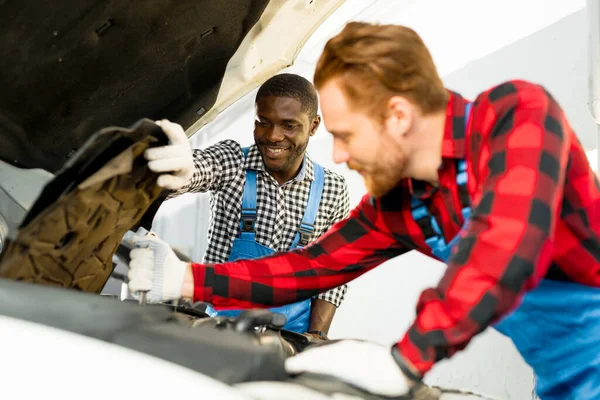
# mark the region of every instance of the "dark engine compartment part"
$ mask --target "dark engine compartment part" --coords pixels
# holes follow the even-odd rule
[[[70,155],[84,143],[93,132],[106,126],[129,126],[140,118],[168,118],[187,128],[214,105],[227,64],[249,30],[260,18],[270,0],[163,0],[134,2],[119,0],[67,0],[59,2],[28,0],[8,0],[0,2],[0,23],[2,27],[0,38],[0,80],[3,84],[0,99],[0,159],[20,167],[45,169],[51,172],[58,170]]]

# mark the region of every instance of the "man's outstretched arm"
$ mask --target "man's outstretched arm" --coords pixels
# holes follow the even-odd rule
[[[276,254],[260,259],[239,261],[221,264],[187,264],[174,259],[170,248],[156,238],[140,238],[136,244],[143,249],[133,250],[130,274],[130,290],[150,290],[148,300],[160,301],[169,298],[188,297],[198,301],[205,301],[218,306],[232,306],[238,308],[252,308],[284,305],[312,297],[319,293],[350,281],[389,259],[408,251],[389,232],[376,226],[377,211],[367,196],[348,218],[337,224],[326,234],[305,249]],[[153,251],[148,251],[142,247],[150,247]],[[169,293],[165,298],[163,292]]]

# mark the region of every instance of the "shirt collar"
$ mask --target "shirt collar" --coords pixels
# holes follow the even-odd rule
[[[460,94],[450,91],[449,92],[450,97],[447,105],[446,114],[446,119],[442,147],[442,157],[457,159],[464,159],[466,155],[465,149],[466,143],[466,130],[467,128],[465,116],[465,107],[468,103]]]
[[[252,145],[249,149],[247,157],[244,164],[244,168],[247,169],[266,172],[267,173],[265,165],[261,155],[256,145]],[[307,180],[314,181],[314,170],[313,163],[307,153],[302,162],[300,170],[296,176],[291,181],[299,182]]]

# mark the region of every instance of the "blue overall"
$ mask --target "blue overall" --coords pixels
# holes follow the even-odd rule
[[[534,370],[536,377],[536,393],[543,400],[553,399],[560,400],[575,399],[579,400],[600,399],[600,289],[579,284],[543,279],[535,289],[525,294],[519,307],[495,324],[494,328],[511,339],[524,359]],[[438,223],[421,200],[413,197],[411,208],[415,221],[429,216],[434,234],[425,240],[434,256],[447,263],[453,248],[459,240],[459,234],[446,244]],[[467,163],[461,160],[458,164],[457,184],[466,188],[467,176]],[[464,220],[462,230],[466,229],[471,213],[471,207],[467,206],[462,209]],[[468,118],[471,104],[465,109]]]
[[[255,224],[257,216],[256,200],[257,190],[257,176],[255,170],[246,170],[246,179],[243,193],[240,226],[240,235],[234,239],[229,258],[229,262],[241,259],[251,259],[263,257],[274,253],[274,250],[260,244],[256,242]],[[314,231],[314,224],[321,199],[324,183],[324,168],[317,163],[313,163],[315,179],[311,184],[307,206],[299,229],[289,250],[305,247]],[[284,329],[300,333],[308,331],[310,319],[311,299],[307,299],[296,303],[270,309],[271,311],[285,315],[287,320]],[[243,310],[219,310],[216,315],[223,316],[236,316]],[[243,151],[246,158],[249,149],[244,147]]]

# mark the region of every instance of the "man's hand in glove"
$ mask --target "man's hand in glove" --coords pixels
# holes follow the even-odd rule
[[[157,182],[158,186],[173,190],[178,190],[185,186],[191,180],[194,170],[194,165],[192,151],[188,139],[180,125],[169,121],[165,120],[156,121],[156,124],[161,127],[163,131],[170,140],[170,144],[166,146],[147,149],[144,154],[145,158],[149,161],[148,164],[149,169],[159,174]]]
[[[182,290],[185,276],[192,273],[188,263],[180,261],[168,244],[152,234],[143,237],[135,236],[132,243],[137,247],[130,251],[131,262],[128,274],[130,291],[135,296],[141,291],[147,291],[147,303],[155,303],[168,300],[174,300],[182,297]]]
[[[296,356],[288,358],[285,362],[286,371],[291,374],[310,373],[331,376],[373,394],[392,397],[407,394],[412,386],[416,383],[407,378],[392,356],[390,348],[375,343],[355,340],[342,340],[312,347]]]

